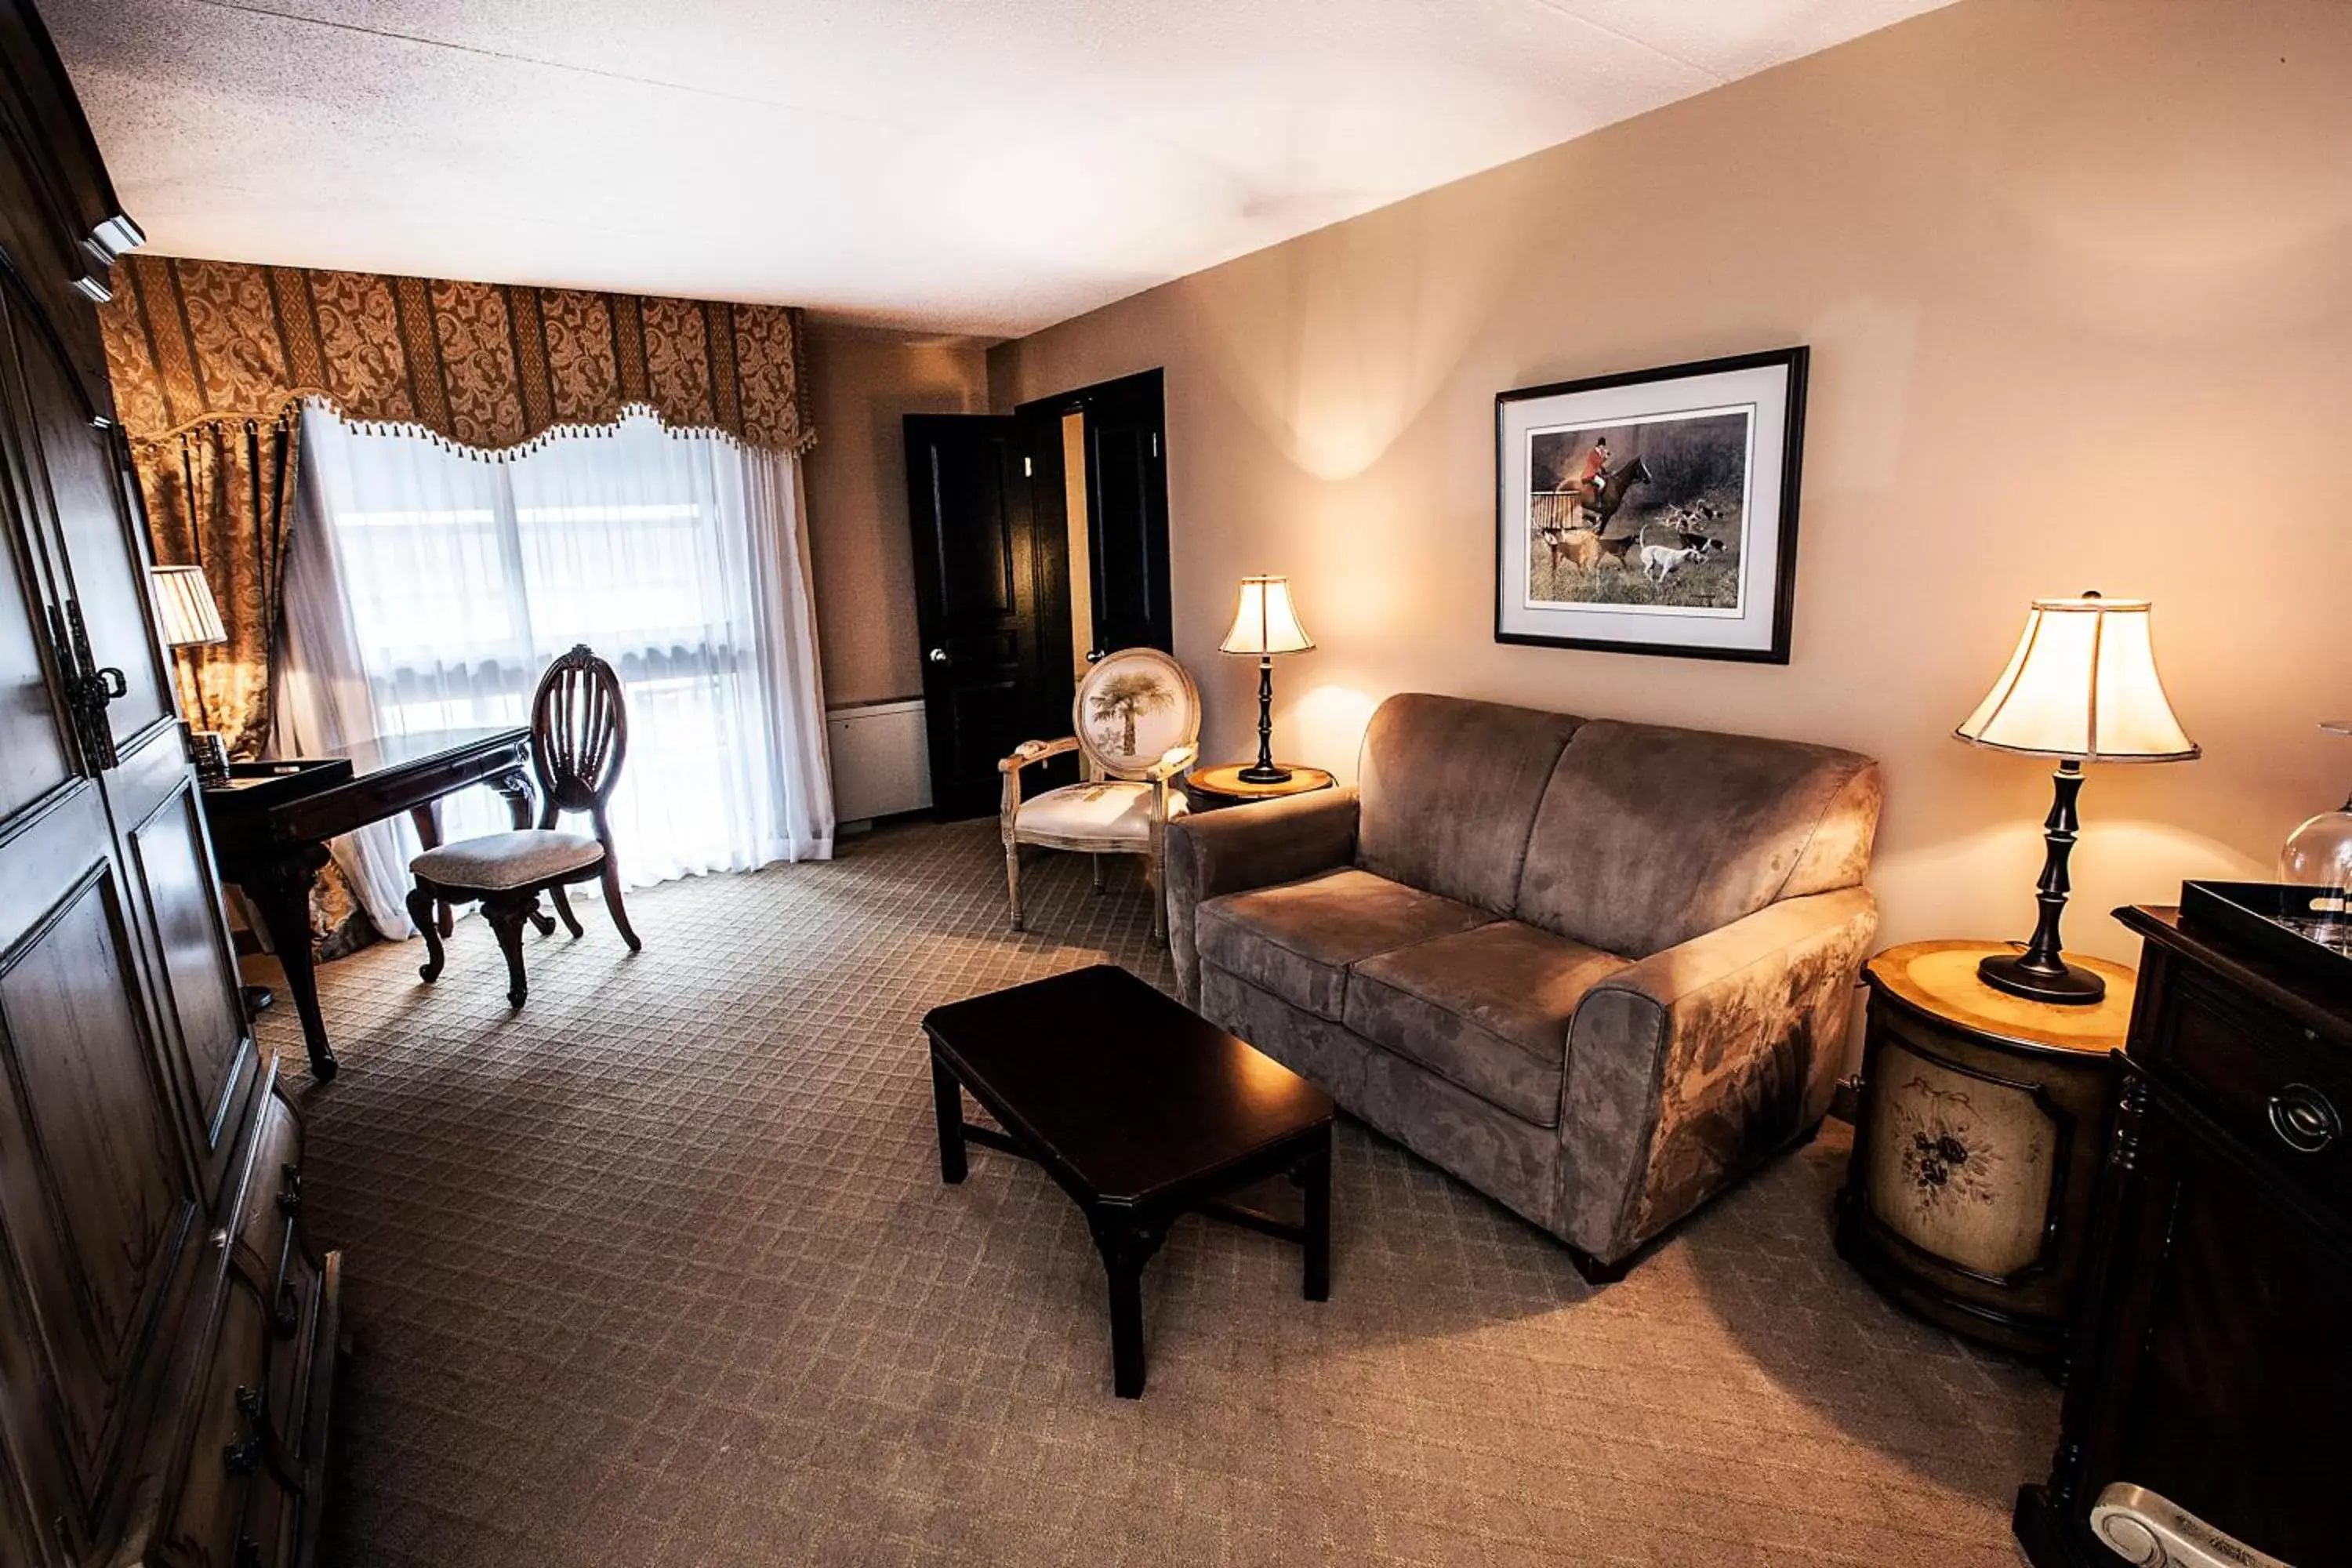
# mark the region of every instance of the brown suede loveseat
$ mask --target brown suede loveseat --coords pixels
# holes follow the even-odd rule
[[[1853,752],[1788,742],[1598,720],[1412,693],[1381,705],[1363,741],[1360,786],[1194,816],[1169,825],[1165,848],[1171,941],[1182,999],[1328,1090],[1349,1111],[1567,1242],[1588,1279],[1616,1279],[1637,1248],[1745,1172],[1817,1129],[1833,1093],[1857,972],[1877,923],[1866,877],[1882,792],[1876,763]]]

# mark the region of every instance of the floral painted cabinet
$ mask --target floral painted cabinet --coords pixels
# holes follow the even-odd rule
[[[1978,960],[2010,944],[1949,941],[1915,943],[1881,953],[1864,971],[1870,999],[1853,1154],[1837,1207],[1839,1252],[1898,1304],[1952,1331],[2008,1349],[2054,1360],[2063,1357],[2112,1101],[2113,1053],[2125,1040],[2135,991],[2131,970],[2068,954],[2107,978],[2107,997],[2096,1006],[2062,1006],[2008,996],[1977,979]]]

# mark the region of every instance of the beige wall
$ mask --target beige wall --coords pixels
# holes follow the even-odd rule
[[[2048,791],[2044,764],[1965,747],[1948,735],[2003,666],[2032,596],[2090,589],[2154,597],[2159,657],[2178,710],[2207,756],[2189,765],[2092,770],[2069,938],[2084,950],[2129,955],[2107,907],[2173,896],[2184,874],[2264,874],[2285,832],[2352,785],[2352,744],[2316,732],[2352,696],[2352,6],[2330,0],[2151,5],[2143,0],[1965,0],[1951,8],[1140,296],[992,352],[989,377],[999,405],[1156,365],[1167,366],[1178,650],[1203,681],[1211,755],[1244,756],[1254,723],[1254,670],[1213,652],[1241,574],[1287,572],[1318,650],[1279,662],[1277,737],[1284,754],[1350,771],[1364,720],[1380,697],[1407,689],[1843,743],[1884,759],[1890,786],[1876,875],[1890,941],[1941,934],[2024,935]],[[1799,342],[1813,347],[1793,663],[1783,668],[1500,646],[1492,642],[1492,395],[1506,388]]]
[[[811,415],[819,436],[804,474],[823,672],[827,705],[917,696],[921,689],[914,617],[901,416],[910,413],[985,412],[987,368],[982,346],[975,340],[913,336],[818,323],[808,336]]]

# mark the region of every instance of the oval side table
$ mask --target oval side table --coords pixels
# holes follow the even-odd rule
[[[2015,943],[1938,940],[1888,949],[1864,966],[1869,995],[1859,1103],[1850,1169],[1837,1201],[1837,1251],[1884,1293],[1914,1313],[1968,1338],[2054,1363],[2063,1356],[2110,1117],[2115,1052],[2126,1037],[2135,991],[2135,973],[2126,966],[2068,952],[2065,960],[2105,977],[2107,994],[2097,1005],[2064,1006],[2015,997],[1983,984],[1975,973],[1982,956],[2017,951]]]
[[[1183,776],[1187,793],[1196,809],[1207,809],[1255,801],[1284,797],[1331,787],[1335,780],[1330,772],[1293,763],[1277,764],[1291,771],[1290,779],[1276,784],[1252,783],[1238,776],[1254,763],[1237,763],[1196,767]]]

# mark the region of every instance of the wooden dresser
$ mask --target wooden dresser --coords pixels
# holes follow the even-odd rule
[[[203,816],[147,586],[147,535],[107,381],[94,301],[106,297],[112,258],[142,238],[121,211],[67,77],[28,0],[0,0],[0,1562],[9,1568],[260,1567],[310,1561],[318,1530],[338,1312],[338,1255],[318,1251],[302,1225],[300,1126],[244,1016]]]
[[[2020,1492],[2016,1532],[2037,1568],[2105,1568],[2126,1560],[2094,1538],[2088,1516],[2112,1484],[2145,1487],[2243,1545],[2299,1568],[2352,1566],[2352,996],[2182,922],[2176,910],[2133,908],[2118,914],[2145,939],[2144,962],[2076,1322],[2062,1434],[2050,1480]],[[2223,1550],[2217,1561],[2250,1561]]]

